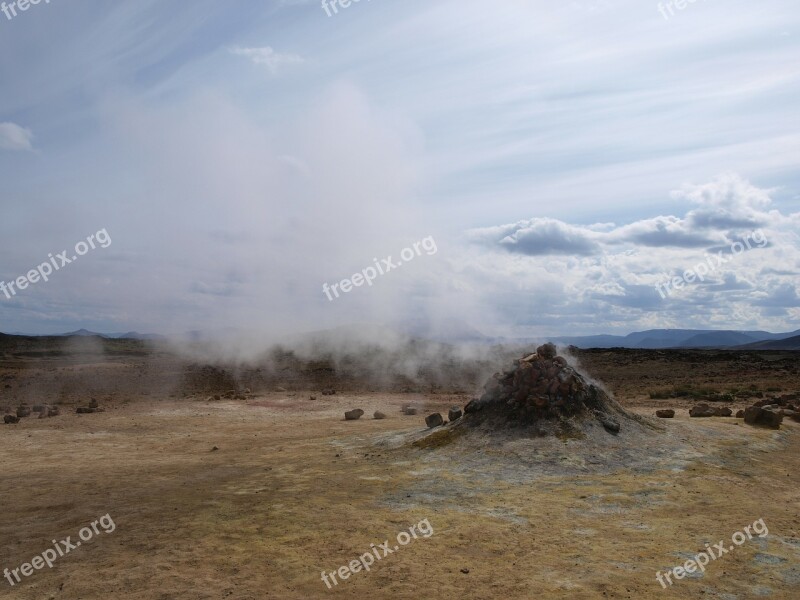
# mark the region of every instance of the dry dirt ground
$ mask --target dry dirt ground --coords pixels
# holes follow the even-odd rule
[[[669,358],[653,356],[646,381],[642,365],[625,353],[599,354],[580,357],[597,378],[605,374],[622,405],[649,416],[654,404],[679,408],[677,419],[657,422],[659,429],[569,440],[463,437],[444,443],[425,443],[423,415],[468,401],[469,395],[353,391],[320,397],[319,390],[255,391],[245,400],[208,400],[208,395],[109,393],[104,413],[77,416],[70,405],[83,385],[96,387],[110,375],[125,379],[131,357],[51,365],[46,358],[6,355],[0,367],[0,381],[8,381],[0,405],[30,397],[37,380],[73,381],[60,387],[65,415],[0,427],[0,449],[5,459],[0,481],[0,568],[16,569],[69,535],[77,542],[79,529],[109,513],[117,529],[101,533],[13,587],[0,578],[0,596],[15,599],[282,599],[353,598],[358,599],[699,598],[733,600],[755,598],[800,599],[800,424],[787,421],[779,432],[752,428],[733,418],[689,419],[683,407],[689,400],[650,401],[646,390],[685,384]],[[736,356],[725,364],[703,359],[693,371],[697,384],[729,389],[743,384],[797,390],[797,357],[787,356],[750,376]],[[680,565],[709,545],[724,540],[762,518],[770,535],[756,536],[665,591],[654,574]],[[329,590],[320,578],[388,540],[393,550],[397,534],[427,518],[434,534],[415,539]],[[343,411],[360,406],[367,414],[358,422],[344,422]],[[409,402],[422,408],[420,416],[403,416],[399,408]],[[387,413],[387,420],[372,420],[375,409]],[[636,384],[624,385],[639,368]]]

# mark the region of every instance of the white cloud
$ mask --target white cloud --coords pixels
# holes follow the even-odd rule
[[[33,150],[32,140],[34,135],[31,130],[10,122],[4,122],[0,124],[0,149],[13,150],[11,151]]]
[[[557,334],[566,329],[587,333],[650,328],[657,313],[659,326],[690,327],[721,327],[786,330],[797,324],[798,274],[800,270],[800,241],[794,216],[786,216],[772,209],[772,190],[759,188],[738,175],[729,173],[702,184],[685,186],[673,194],[674,199],[699,205],[684,216],[660,216],[611,227],[607,224],[580,225],[539,217],[510,224],[467,231],[466,237],[474,249],[465,259],[462,274],[473,282],[467,287],[516,321],[515,335]],[[663,299],[655,290],[655,284],[681,275],[701,263],[716,265],[708,276]],[[731,244],[750,234],[750,250],[733,252]],[[727,262],[718,265],[712,258],[721,250]],[[511,252],[484,252],[486,248]],[[744,227],[752,222],[764,226]]]
[[[264,65],[274,74],[286,66],[302,64],[306,61],[304,58],[296,54],[276,52],[272,47],[266,46],[267,47],[249,48],[236,47],[231,49],[232,53],[239,56],[244,56],[248,58],[255,64],[260,65]]]

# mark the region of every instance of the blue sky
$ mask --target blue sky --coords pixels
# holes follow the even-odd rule
[[[0,189],[0,280],[9,282],[102,228],[113,241],[8,299],[0,293],[0,330],[40,333],[73,329],[163,331],[240,328],[269,334],[362,322],[459,321],[492,336],[623,332],[652,327],[712,327],[790,330],[799,328],[800,122],[800,14],[792,1],[698,1],[664,19],[657,2],[614,0],[588,2],[360,0],[329,18],[319,2],[238,0],[230,2],[50,0],[8,19],[0,12]],[[320,290],[429,235],[436,239],[438,250],[330,303]],[[654,287],[758,229],[768,241],[665,299]]]

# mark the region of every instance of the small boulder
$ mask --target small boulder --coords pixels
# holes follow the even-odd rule
[[[441,426],[444,424],[444,420],[441,414],[435,413],[425,418],[426,425],[430,428],[433,428]]]
[[[18,424],[20,420],[20,418],[16,416],[12,415],[5,415],[4,418],[4,423],[7,424]]]
[[[33,414],[34,413],[41,413],[45,411],[46,410],[46,406],[42,405],[34,405],[32,409]]]
[[[364,411],[360,409],[354,409],[345,413],[345,420],[352,421],[360,419],[364,415]]]
[[[449,422],[453,422],[461,418],[463,413],[459,407],[454,407],[449,410],[448,416]]]
[[[378,420],[382,420],[387,418],[387,415],[379,411],[376,411],[373,416],[374,416],[374,419]]]
[[[464,411],[465,414],[475,413],[481,410],[482,406],[479,399],[474,398],[465,406]]]
[[[404,414],[410,416],[419,414],[418,413],[418,409],[414,407],[410,406],[406,406],[405,408],[404,406],[403,412]]]
[[[664,409],[660,410],[656,410],[656,416],[659,418],[663,418],[667,419],[674,418],[675,414],[675,411],[671,409]]]
[[[690,410],[690,417],[712,417],[717,415],[717,411],[706,404],[698,404]]]
[[[16,415],[19,419],[20,418],[30,417],[31,413],[31,408],[25,405],[22,405],[16,409]]]
[[[721,407],[723,408],[717,408],[716,411],[717,415],[715,416],[724,417],[730,417],[734,414],[733,413],[731,409],[726,407]]]
[[[745,411],[743,410],[738,410],[735,416],[737,418],[744,418],[745,414]]]
[[[745,410],[744,415],[745,423],[755,426],[767,427],[773,429],[780,429],[780,425],[782,421],[783,417],[780,413],[755,406],[751,406]]]

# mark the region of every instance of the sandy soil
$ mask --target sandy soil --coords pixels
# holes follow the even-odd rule
[[[533,598],[800,598],[800,424],[787,422],[780,431],[753,429],[732,418],[690,419],[683,412],[651,434],[579,440],[456,440],[438,447],[414,446],[424,429],[421,416],[402,416],[399,407],[410,401],[428,410],[444,410],[465,400],[463,396],[369,393],[319,397],[311,402],[309,393],[260,393],[244,402],[153,398],[111,405],[105,413],[32,420],[0,429],[0,450],[6,458],[0,488],[0,567],[14,569],[64,539],[108,512],[117,526],[111,534],[102,533],[14,587],[0,579],[3,597],[18,599],[200,599],[433,598],[440,599]],[[663,591],[654,573],[677,566],[700,551],[762,518],[770,530],[766,538],[755,537],[709,565],[704,575],[685,578]],[[418,538],[328,591],[321,578],[388,539],[393,547],[398,533],[427,518],[434,535]],[[358,422],[342,421],[343,410],[361,406],[368,414]],[[388,414],[386,421],[369,418],[376,409]]]

